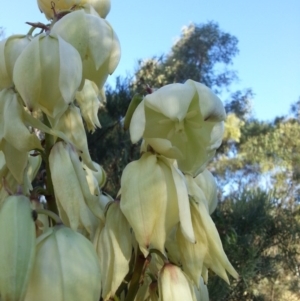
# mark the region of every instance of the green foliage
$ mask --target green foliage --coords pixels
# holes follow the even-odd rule
[[[232,63],[233,58],[237,55],[238,51],[237,45],[238,41],[237,38],[221,30],[216,22],[209,22],[206,24],[192,24],[182,30],[182,33],[180,38],[168,54],[160,57],[154,57],[149,60],[139,62],[139,67],[136,73],[136,79],[134,83],[134,89],[140,90],[145,84],[157,88],[170,83],[184,83],[188,78],[203,83],[217,92],[221,89],[230,85],[236,78],[236,73],[225,68]]]
[[[139,150],[139,146],[131,143],[128,131],[123,131],[123,119],[131,99],[131,92],[129,88],[129,80],[118,78],[116,87],[113,91],[109,86],[106,92],[107,103],[105,109],[102,110],[99,115],[102,128],[97,130],[92,134],[88,134],[88,138],[91,157],[102,165],[107,173],[108,181],[105,187],[105,191],[115,197],[120,187],[120,180],[122,171],[128,163],[138,158]]]
[[[271,194],[258,190],[256,191],[242,191],[236,197],[230,196],[222,203],[218,207],[213,216],[222,240],[224,249],[230,260],[236,268],[240,276],[240,278],[229,286],[217,277],[213,277],[209,284],[210,300],[225,300],[229,301],[248,300],[291,300],[284,296],[299,296],[299,288],[291,287],[288,280],[297,279],[297,269],[300,256],[299,236],[300,230],[300,207],[293,211],[278,205],[278,200]],[[276,298],[271,296],[276,292]],[[279,293],[281,288],[285,289]]]

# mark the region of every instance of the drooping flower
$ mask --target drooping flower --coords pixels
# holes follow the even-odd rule
[[[223,121],[225,118],[225,110],[219,98],[210,91],[205,85],[189,80],[183,84],[171,84],[163,87],[151,94],[147,95],[134,112],[130,125],[130,133],[132,142],[136,143],[139,139],[143,137],[146,144],[150,146],[157,152],[167,157],[176,159],[178,162],[179,169],[194,176],[204,170],[207,163],[213,156],[217,147],[221,144],[223,133]]]
[[[52,118],[56,118],[62,115],[66,110],[69,104],[74,100],[75,94],[82,81],[82,64],[80,56],[74,47],[58,36],[43,34],[36,36],[19,56],[15,64],[13,72],[13,80],[16,88],[29,110],[40,109],[46,114]]]
[[[170,264],[166,264],[162,269],[159,274],[158,280],[159,294],[159,300],[164,301],[170,301],[168,300],[176,301],[180,301],[184,300],[189,301],[193,301],[193,295],[188,281],[186,277],[180,268],[175,265]]]
[[[100,90],[102,88],[108,76],[114,72],[120,60],[120,44],[115,32],[111,26],[106,20],[91,14],[87,14],[82,10],[71,12],[53,25],[50,33],[60,35],[64,40],[72,45],[79,53],[82,59],[83,70],[83,79],[87,79],[94,82]],[[82,85],[83,88],[84,81]]]
[[[116,201],[110,204],[107,210],[104,227],[98,233],[98,237],[95,237],[94,243],[97,252],[102,273],[101,281],[102,285],[102,296],[104,301],[109,300],[114,297],[118,288],[129,271],[129,264],[132,252],[132,239],[131,228],[127,220],[120,209],[120,203]]]
[[[103,89],[99,90],[97,86],[93,81],[85,80],[84,88],[80,91],[76,92],[76,100],[80,108],[82,116],[86,124],[88,131],[94,132],[98,126],[99,129],[101,127],[98,116],[98,111],[103,102],[105,102],[105,95]]]
[[[97,13],[100,17],[105,18],[109,12],[110,11],[111,5],[110,0],[37,0],[39,8],[45,15],[47,19],[52,19],[56,16],[54,16],[54,10],[56,14],[66,10],[71,10],[84,8],[87,6],[91,6]]]
[[[99,223],[99,219],[103,219],[103,213],[98,200],[98,196],[91,193],[82,164],[79,159],[79,157],[75,150],[72,146],[63,142],[58,142],[53,147],[50,153],[49,160],[51,174],[54,190],[59,212],[63,222],[70,226],[72,229],[86,232],[91,237],[93,237]]]
[[[229,284],[229,280],[226,271],[235,278],[239,276],[229,261],[224,251],[218,232],[214,223],[209,214],[208,204],[205,195],[200,187],[196,183],[192,177],[186,176],[187,185],[190,198],[192,221],[195,234],[196,244],[192,244],[185,239],[179,228],[177,232],[177,241],[181,256],[183,269],[193,281],[195,285],[198,285],[201,274],[206,281],[206,272],[209,268],[222,278]]]
[[[50,300],[63,301],[69,300],[76,301],[97,301],[100,299],[101,285],[101,274],[97,256],[92,243],[82,235],[65,226],[58,225],[53,228],[51,228],[43,234],[37,238],[36,254],[32,273],[25,300],[28,301],[46,301]]]
[[[13,35],[4,40],[0,41],[0,90],[6,88],[13,86],[13,70],[16,60],[21,53],[30,42],[31,40],[28,35]]]
[[[23,301],[25,296],[30,277],[33,267],[35,252],[35,229],[34,222],[32,218],[32,212],[30,200],[23,195],[12,195],[5,199],[0,211],[0,288],[1,300]]]
[[[121,180],[121,209],[132,227],[137,241],[141,250],[146,257],[149,253],[149,249],[154,248],[165,254],[164,246],[168,235],[176,224],[179,223],[186,238],[194,243],[194,235],[191,222],[191,218],[187,190],[183,175],[176,169],[171,161],[161,156],[149,153],[145,153],[139,160],[132,162],[126,166],[123,172]]]

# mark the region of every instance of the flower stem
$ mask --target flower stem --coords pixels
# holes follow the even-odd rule
[[[129,287],[128,292],[126,296],[125,301],[132,301],[134,300],[137,293],[140,285],[140,281],[142,277],[142,275],[145,270],[145,265],[147,264],[148,260],[148,259],[143,256],[142,252],[138,249],[137,256],[133,273]]]
[[[55,221],[55,223],[59,225],[59,224],[63,224],[63,223],[59,216],[51,211],[44,209],[35,209],[36,213],[38,214],[42,214],[46,215]]]
[[[50,151],[54,144],[54,139],[52,135],[45,133],[45,155],[46,175],[46,181],[47,197],[46,195],[47,203],[47,208],[53,212],[58,215],[58,210],[55,198],[53,183],[52,181],[49,160]],[[51,128],[51,126],[46,114],[43,113],[44,122],[47,126]]]

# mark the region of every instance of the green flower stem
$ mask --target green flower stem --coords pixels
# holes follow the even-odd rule
[[[38,214],[42,214],[46,215],[55,221],[56,224],[63,224],[63,223],[59,216],[51,211],[44,209],[35,209],[36,213]]]
[[[154,249],[152,249],[148,252],[150,252],[150,254],[155,254],[159,256],[163,261],[165,264],[168,263],[169,263],[169,261],[167,257],[158,250]]]
[[[138,250],[137,257],[133,273],[129,287],[127,295],[125,299],[125,301],[132,301],[134,300],[137,293],[140,285],[140,281],[143,275],[142,275],[145,271],[145,267],[148,263],[148,258],[145,258],[139,249]]]
[[[47,197],[46,195],[48,209],[58,215],[58,210],[55,198],[53,183],[52,181],[49,160],[50,151],[54,144],[54,139],[52,135],[45,133],[45,155],[46,175],[46,181]],[[51,129],[51,125],[46,115],[46,114],[43,113],[44,123]]]

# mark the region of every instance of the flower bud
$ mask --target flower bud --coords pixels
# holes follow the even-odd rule
[[[94,8],[94,9],[98,14],[101,18],[106,18],[111,8],[111,1],[109,0],[87,0],[86,3],[87,4],[82,7],[85,8],[85,6],[90,6]]]
[[[171,264],[166,264],[162,269],[160,273],[158,278],[159,292],[159,296],[160,296],[159,300],[164,301],[180,301],[184,300],[189,301],[193,301],[192,293],[190,287],[189,283],[186,277],[179,267]]]
[[[54,17],[54,10],[57,14],[58,13],[65,10],[69,10],[78,5],[83,5],[88,1],[86,0],[37,0],[37,3],[39,8],[45,15],[47,19],[53,19]]]
[[[23,301],[26,292],[33,266],[35,251],[35,227],[32,215],[32,211],[30,201],[28,198],[22,195],[14,195],[6,198],[0,210],[0,293],[2,301]]]
[[[50,229],[37,238],[36,253],[33,269],[25,300],[28,301],[47,301],[49,300],[62,301],[70,300],[75,301],[97,301],[100,299],[101,283],[101,277],[100,270],[96,253],[91,242],[80,234],[64,226],[60,225]]]
[[[53,118],[61,116],[66,110],[69,104],[73,101],[75,94],[81,83],[82,79],[82,65],[80,57],[77,50],[58,36],[44,34],[40,34],[32,40],[30,44],[23,51],[16,61],[13,73],[13,80],[17,89],[26,105],[31,112],[34,109],[41,109],[44,113]]]
[[[101,103],[98,98],[100,94],[99,90],[96,84],[95,83],[85,79],[85,83],[83,89],[80,91],[76,92],[76,100],[79,105],[81,112],[83,118],[86,124],[88,131],[93,132],[95,131],[97,127],[100,128],[101,126],[98,117],[98,111],[101,105]]]
[[[96,171],[93,163],[91,159],[88,147],[86,132],[84,128],[83,121],[80,113],[80,109],[73,104],[70,104],[67,109],[63,114],[58,120],[49,119],[52,124],[52,129],[63,132],[72,144],[77,148],[84,163],[91,169]]]
[[[6,88],[13,86],[13,79],[12,81],[13,74],[13,70],[16,60],[21,53],[30,42],[32,40],[26,35],[14,35],[4,40],[0,41],[0,90]]]

